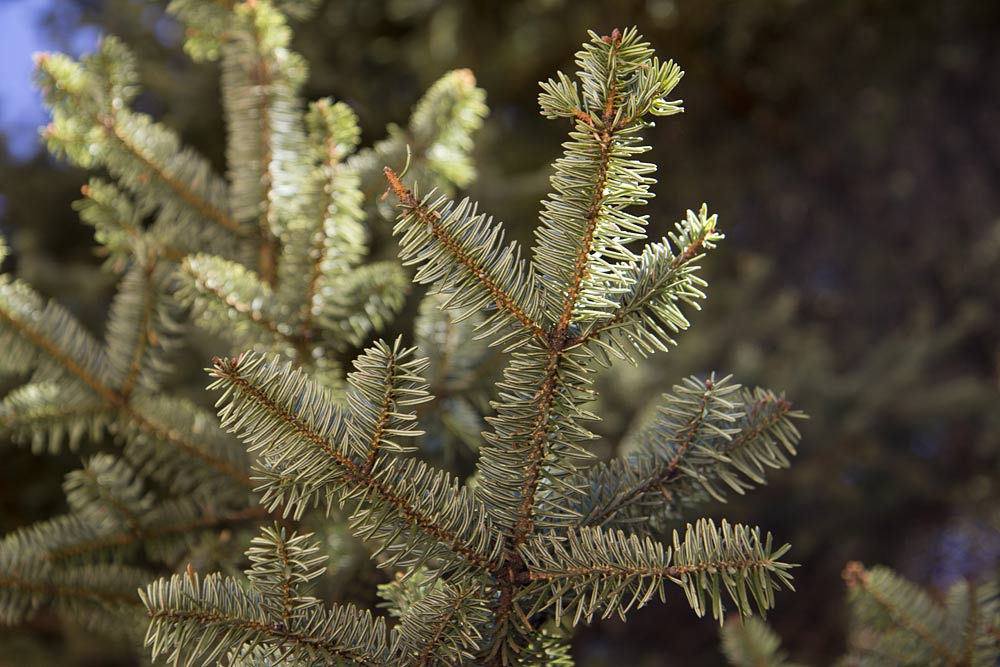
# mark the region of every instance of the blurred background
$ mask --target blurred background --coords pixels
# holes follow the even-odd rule
[[[844,593],[840,572],[847,560],[886,564],[932,588],[997,572],[1000,554],[1000,3],[981,0],[517,0],[471,3],[458,0],[330,0],[310,23],[297,26],[296,47],[312,65],[307,97],[335,96],[356,108],[369,141],[381,137],[387,122],[404,120],[421,92],[449,68],[470,67],[487,93],[491,114],[477,141],[478,180],[469,192],[524,240],[530,239],[549,173],[568,125],[542,119],[537,110],[538,81],[573,68],[572,56],[590,28],[602,34],[636,24],[662,56],[677,60],[687,73],[676,94],[685,100],[686,114],[661,120],[649,133],[659,180],[650,216],[653,237],[666,233],[685,211],[707,201],[728,239],[707,261],[709,298],[676,349],[640,369],[620,368],[603,376],[599,431],[612,443],[645,406],[634,398],[655,396],[688,373],[732,372],[741,383],[779,389],[808,414],[801,453],[791,469],[770,475],[768,487],[705,513],[758,524],[794,546],[797,593],[781,593],[772,619],[796,661],[828,665],[843,649]],[[224,172],[224,134],[215,67],[192,65],[180,51],[181,32],[158,3],[141,0],[0,0],[0,229],[16,250],[6,266],[100,330],[114,284],[94,254],[91,228],[80,225],[70,206],[87,176],[50,159],[39,146],[37,126],[48,121],[30,82],[33,50],[53,49],[78,54],[92,48],[101,34],[118,34],[139,53],[146,90],[137,105],[175,128]],[[574,650],[578,665],[721,665],[713,622],[694,619],[685,604],[652,605],[632,616],[629,623],[602,622],[580,632]],[[0,475],[0,534],[61,511],[60,479],[75,457],[35,458],[23,448],[5,448]],[[85,641],[42,626],[35,633],[73,649],[66,665],[119,664]]]

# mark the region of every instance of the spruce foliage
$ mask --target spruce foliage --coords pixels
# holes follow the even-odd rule
[[[184,392],[176,377],[180,349],[193,345],[218,352],[244,348],[272,351],[305,367],[332,392],[343,388],[342,357],[385,323],[403,303],[409,283],[398,262],[369,260],[372,216],[363,209],[361,183],[370,178],[372,149],[358,150],[360,134],[354,114],[345,104],[323,99],[306,107],[298,98],[306,66],[289,47],[291,35],[285,16],[306,16],[309,3],[299,3],[178,1],[168,9],[189,26],[188,52],[197,59],[221,60],[223,97],[230,137],[228,178],[214,173],[207,160],[183,144],[170,128],[131,107],[140,91],[135,62],[125,45],[111,36],[102,40],[98,52],[76,62],[60,53],[37,56],[37,78],[53,117],[43,135],[54,154],[103,173],[84,186],[76,210],[93,229],[108,271],[119,278],[103,337],[93,335],[67,310],[9,274],[0,277],[0,363],[5,372],[26,380],[0,401],[0,423],[5,434],[38,452],[87,451],[84,467],[67,475],[68,514],[15,532],[0,541],[0,612],[8,623],[21,623],[50,603],[89,624],[120,632],[137,630],[140,602],[133,592],[161,572],[192,562],[229,567],[239,556],[243,533],[267,516],[250,491],[255,486],[246,450],[222,429],[216,416]],[[468,71],[447,73],[418,103],[407,129],[391,128],[390,149],[411,134],[422,139],[412,156],[414,168],[447,190],[475,175],[465,156],[484,113],[483,94]],[[113,611],[136,622],[102,622]],[[428,109],[450,114],[446,125]],[[218,336],[206,345],[198,330]],[[442,155],[456,158],[440,169]]]
[[[970,667],[993,667],[1000,655],[1000,591],[995,580],[976,582],[961,580],[952,585],[941,599],[936,599],[927,592],[883,565],[868,569],[859,563],[851,561],[842,573],[848,586],[850,614],[849,651],[836,662],[839,667],[937,666],[962,665]],[[732,667],[750,667],[754,666],[793,667],[781,650],[779,636],[761,620],[752,618],[740,623],[727,624],[722,630],[722,649]]]
[[[2,404],[3,427],[40,450],[100,448],[107,433],[122,447],[96,454],[66,480],[70,514],[8,536],[0,545],[0,618],[16,624],[47,603],[97,624],[102,614],[149,621],[145,641],[154,659],[182,665],[309,665],[566,664],[573,626],[681,594],[697,615],[765,612],[791,580],[786,550],[758,528],[691,517],[697,503],[761,483],[766,470],[787,466],[799,439],[790,402],[766,390],[745,391],[727,378],[688,379],[676,387],[624,457],[598,464],[590,450],[594,375],[602,367],[669,349],[704,295],[699,260],[723,238],[705,207],[687,214],[669,237],[643,246],[646,218],[634,211],[650,199],[655,165],[640,161],[648,118],[682,111],[669,97],[682,75],[675,63],[660,61],[634,28],[591,38],[577,55],[577,80],[561,74],[541,86],[542,114],[572,124],[530,253],[505,237],[504,228],[470,201],[449,194],[471,178],[470,137],[486,109],[468,71],[448,73],[417,106],[408,128],[361,152],[356,118],[343,102],[299,102],[306,64],[291,50],[287,16],[307,16],[312,2],[174,0],[170,8],[189,28],[188,52],[198,60],[220,60],[229,145],[225,179],[163,125],[129,107],[138,90],[134,66],[123,44],[111,38],[81,63],[56,54],[39,58],[39,78],[54,117],[46,133],[51,149],[81,165],[103,169],[115,182],[92,181],[79,208],[121,279],[103,341],[89,334],[68,312],[9,276],[0,285],[5,370],[28,377]],[[344,524],[393,582],[381,588],[392,621],[347,602],[330,605],[314,589],[326,567],[319,539],[294,527],[310,520],[323,531]],[[224,351],[209,369],[219,419],[170,389],[175,351],[196,329],[215,335]],[[340,362],[402,308],[410,278],[403,267],[415,267],[413,282],[433,286],[418,321],[416,343],[429,360],[399,340],[368,345],[345,376]],[[368,258],[369,225],[385,207],[366,198],[374,173],[402,162],[409,155],[409,173],[383,170],[398,207],[399,262]],[[466,481],[424,460],[424,445],[458,438],[478,449],[477,473]],[[250,542],[243,576],[221,555],[235,530],[261,522],[268,513],[278,521]],[[430,434],[422,430],[433,390],[449,394]],[[504,366],[491,393],[488,372],[472,384],[460,370],[491,366],[496,359]],[[203,576],[191,561],[229,570]],[[408,173],[437,187],[422,195]],[[487,384],[488,404],[473,396]]]

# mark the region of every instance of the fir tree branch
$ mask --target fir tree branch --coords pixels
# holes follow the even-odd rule
[[[102,127],[108,137],[112,139],[138,162],[145,170],[156,178],[203,218],[213,221],[230,232],[240,236],[246,235],[246,230],[225,211],[217,207],[190,188],[182,181],[173,177],[165,167],[156,162],[154,158],[148,155],[120,129],[114,117],[110,116],[95,117],[96,123]]]
[[[321,601],[314,597],[305,595],[303,591],[312,588],[310,582],[326,572],[326,555],[317,555],[320,549],[310,534],[287,534],[285,529],[275,524],[274,528],[261,528],[261,534],[253,539],[247,554],[253,565],[246,573],[252,587],[262,595],[262,606],[272,619],[286,628],[294,628],[304,616],[322,609]]]
[[[127,405],[121,405],[120,409],[130,422],[140,430],[161,441],[176,447],[189,457],[201,461],[230,479],[245,487],[252,488],[252,484],[246,472],[219,458],[209,453],[175,429],[147,417]]]
[[[342,164],[344,157],[355,149],[360,139],[360,129],[353,111],[344,103],[333,103],[325,98],[311,104],[306,120],[309,131],[309,147],[321,146],[317,156],[319,164],[314,170],[314,179],[320,191],[316,217],[317,223],[309,243],[307,282],[301,300],[300,327],[303,340],[310,340],[315,336],[314,329],[318,308],[317,297],[325,277],[333,279],[333,274],[345,272],[360,260],[364,252],[362,241],[364,233],[360,223],[361,216],[359,182],[358,176]]]
[[[88,393],[83,397],[71,387],[61,386],[54,383],[30,383],[11,391],[0,403],[0,429],[9,434],[13,441],[29,444],[34,453],[47,452],[55,453],[61,450],[65,438],[70,451],[75,451],[85,435],[97,441],[118,414],[118,409],[104,402],[102,398]]]
[[[112,406],[119,407],[123,402],[122,397],[109,387],[104,384],[93,372],[64,351],[57,343],[42,332],[34,328],[29,323],[17,318],[8,308],[0,308],[0,323],[13,331],[37,349],[86,385]]]
[[[713,395],[710,389],[714,389],[710,384],[699,400],[698,407],[681,425],[677,432],[677,443],[672,457],[664,463],[657,473],[648,477],[623,493],[619,493],[603,507],[594,506],[583,522],[583,525],[601,525],[621,508],[652,489],[659,488],[671,482],[678,473],[678,468],[708,415],[708,407]],[[667,491],[663,490],[665,496]]]
[[[498,386],[500,400],[494,402],[495,415],[486,418],[494,429],[483,434],[486,444],[481,448],[478,466],[480,481],[476,489],[497,523],[503,527],[512,544],[520,543],[537,528],[564,527],[578,518],[576,508],[581,490],[577,468],[578,462],[588,462],[594,456],[581,444],[595,437],[583,424],[597,418],[580,407],[594,394],[589,387],[589,358],[580,348],[560,350],[551,344],[543,346],[529,344],[515,351]],[[533,498],[530,507],[525,496]]]
[[[474,659],[482,638],[481,628],[490,623],[490,616],[483,590],[478,586],[466,584],[454,585],[442,582],[426,596],[410,605],[401,618],[393,632],[400,637],[399,664],[411,667],[426,667],[445,664],[463,664]]]
[[[786,661],[786,655],[781,649],[781,641],[775,632],[761,619],[754,617],[729,619],[721,629],[720,634],[722,649],[728,663],[733,667],[798,667]]]
[[[565,451],[554,456],[550,435],[555,426],[553,415],[560,395],[585,394],[586,375],[569,366],[570,351],[579,345],[578,323],[603,316],[610,296],[626,288],[630,280],[619,265],[608,264],[608,258],[630,261],[636,257],[624,244],[644,237],[643,220],[624,212],[631,205],[645,203],[652,180],[645,175],[656,168],[627,158],[646,149],[633,147],[645,113],[660,111],[659,103],[680,78],[672,64],[662,69],[656,61],[648,62],[652,52],[633,29],[622,33],[615,30],[610,37],[593,38],[577,56],[588,114],[581,109],[575,86],[562,77],[561,83],[548,82],[539,98],[544,114],[551,117],[570,116],[577,120],[564,156],[557,161],[551,181],[555,192],[545,201],[532,260],[546,289],[545,298],[553,325],[546,338],[546,353],[539,361],[542,379],[535,397],[536,417],[524,443],[513,448],[522,450],[526,463],[521,470],[521,487],[513,520],[512,545],[521,545],[534,530],[540,484],[544,477],[559,478],[572,471],[559,469]],[[650,79],[636,73],[644,68],[656,72]],[[574,377],[577,386],[570,389],[564,376]],[[547,460],[556,459],[546,476]]]
[[[616,29],[611,38],[611,48],[608,60],[611,70],[607,79],[611,82],[611,88],[606,100],[602,121],[603,129],[599,131],[595,129],[592,136],[597,143],[598,151],[596,158],[596,176],[592,184],[587,184],[591,187],[590,198],[582,223],[583,232],[577,248],[561,311],[556,324],[557,336],[564,337],[579,299],[581,288],[589,269],[589,260],[594,245],[597,229],[598,219],[602,212],[604,201],[607,195],[606,184],[611,163],[611,147],[617,127],[611,125],[615,110],[615,98],[617,94],[618,79],[614,70],[618,62],[617,51],[621,43],[620,36]],[[588,127],[594,128],[594,123],[587,122]]]
[[[764,483],[764,469],[786,467],[800,434],[791,421],[802,417],[787,400],[764,390],[745,391],[725,378],[717,379],[713,376],[703,381],[692,377],[676,387],[653,421],[639,432],[635,451],[627,456],[594,466],[587,473],[591,494],[584,500],[583,524],[628,527],[642,532],[655,531],[667,520],[678,517],[682,507],[691,506],[709,496],[724,502],[724,487],[741,494],[755,483]]]
[[[628,213],[628,209],[648,202],[656,166],[632,158],[649,149],[641,144],[639,133],[648,123],[642,118],[649,113],[664,115],[680,109],[663,99],[680,79],[680,70],[671,63],[660,65],[634,28],[602,38],[591,32],[591,39],[577,55],[578,75],[583,88],[582,101],[576,85],[563,75],[542,85],[539,103],[546,118],[571,118],[574,124],[562,158],[557,160],[551,181],[553,192],[544,202],[532,261],[546,287],[546,306],[557,330],[566,330],[571,323],[605,319],[614,297],[626,290],[633,279],[625,271],[637,257],[626,245],[645,237],[645,218]]]
[[[67,474],[63,487],[71,510],[85,521],[90,521],[97,524],[105,520],[109,507],[118,518],[114,523],[125,527],[130,532],[138,531],[141,526],[140,513],[147,508],[150,498],[144,491],[142,482],[131,468],[122,460],[106,454],[100,454],[87,460],[83,468]]]
[[[136,389],[158,391],[163,376],[171,368],[166,353],[175,347],[184,326],[179,309],[168,286],[173,274],[173,265],[156,258],[156,252],[146,247],[136,251],[147,253],[126,271],[119,283],[118,291],[114,298],[105,334],[106,357],[111,374],[107,381],[127,403]]]
[[[762,613],[773,606],[774,591],[781,586],[791,587],[790,565],[780,560],[789,547],[773,548],[770,535],[763,538],[758,530],[723,522],[718,529],[710,520],[701,520],[689,526],[683,540],[675,530],[672,548],[619,531],[613,532],[595,528],[572,529],[565,537],[537,536],[521,549],[528,569],[516,578],[518,584],[535,586],[528,589],[538,596],[529,616],[553,606],[557,624],[565,609],[572,610],[574,624],[601,611],[604,618],[616,613],[623,618],[630,609],[642,606],[655,595],[664,598],[664,584],[669,581],[681,587],[694,611],[700,616],[711,609],[712,616],[722,622],[724,592],[742,615],[749,615],[755,605]]]
[[[486,93],[477,87],[474,75],[468,68],[447,72],[431,86],[416,104],[406,127],[391,125],[387,128],[388,138],[351,156],[348,166],[359,175],[364,202],[377,202],[379,193],[385,189],[383,167],[387,164],[399,164],[408,159],[411,173],[418,181],[435,183],[447,192],[470,185],[476,174],[471,155],[473,145],[472,136],[480,128],[488,110],[484,102]],[[384,215],[388,218],[394,217],[389,210]]]
[[[392,190],[399,200],[404,212],[401,216],[403,219],[411,218],[428,227],[433,236],[464,269],[470,277],[480,283],[490,296],[497,309],[508,314],[528,330],[537,338],[545,338],[546,332],[521,303],[521,300],[504,288],[494,276],[497,267],[482,262],[470,253],[461,239],[454,235],[449,228],[442,224],[442,215],[416,198],[412,191],[404,186],[395,171],[386,166],[384,172]],[[474,248],[478,253],[482,248]]]
[[[267,56],[262,46],[255,5],[247,4],[240,16],[241,22],[245,24],[239,34],[229,33],[224,55],[224,99],[227,103],[230,135],[229,139],[233,197],[238,203],[248,199],[249,206],[239,206],[255,216],[258,233],[258,272],[263,283],[273,287],[277,274],[278,241],[273,232],[277,225],[274,216],[273,188],[275,183],[271,125],[272,86],[276,83]],[[253,161],[242,153],[237,161],[236,151],[247,151],[246,145],[256,148]],[[241,38],[249,37],[250,47],[244,52]],[[250,97],[250,108],[245,105]]]
[[[759,530],[701,520],[668,545],[606,528],[645,519],[654,528],[683,504],[762,482],[764,469],[784,466],[797,441],[788,403],[769,394],[729,401],[713,380],[697,385],[698,397],[669,404],[640,452],[607,465],[580,470],[593,455],[585,448],[595,360],[665,349],[687,322],[678,306],[702,299],[695,261],[719,237],[705,209],[638,256],[626,246],[645,237],[646,218],[628,211],[649,201],[656,166],[638,161],[646,116],[675,114],[681,107],[664,99],[680,78],[679,67],[658,61],[634,28],[591,40],[577,56],[580,88],[564,76],[542,85],[541,113],[573,124],[529,259],[471,202],[417,197],[388,166],[383,170],[401,210],[396,228],[404,264],[420,264],[414,281],[435,286],[443,304],[509,355],[473,487],[412,457],[397,457],[418,432],[415,406],[428,399],[422,367],[401,344],[378,343],[358,358],[343,396],[279,360],[248,353],[213,363],[221,422],[255,454],[262,508],[247,509],[243,462],[194,407],[153,393],[145,368],[154,364],[159,310],[151,281],[126,305],[138,333],[114,349],[92,343],[70,319],[25,316],[23,306],[0,307],[0,319],[32,360],[7,362],[15,370],[34,370],[34,384],[61,382],[119,417],[108,426],[92,410],[71,428],[106,428],[126,443],[126,456],[160,488],[178,497],[156,505],[138,478],[110,465],[107,476],[78,474],[66,488],[74,513],[0,547],[23,545],[46,575],[78,559],[141,557],[173,564],[169,549],[190,549],[189,533],[258,518],[282,504],[286,518],[325,503],[328,517],[338,504],[355,536],[371,543],[379,567],[427,581],[406,600],[395,629],[348,606],[329,609],[300,590],[322,570],[317,546],[276,526],[252,542],[247,582],[189,572],[151,585],[140,593],[150,619],[147,644],[174,664],[415,666],[471,663],[508,667],[567,658],[566,643],[552,639],[564,620],[625,613],[677,583],[696,612],[722,618],[724,597],[743,614],[772,607],[776,589],[790,585],[789,565]],[[297,97],[306,69],[290,45],[284,11],[306,10],[315,0],[174,0],[172,8],[195,32],[186,47],[202,59],[222,56],[231,188],[163,127],[128,109],[137,84],[134,65],[110,39],[96,59],[77,65],[65,57],[48,76],[56,129],[67,136],[51,142],[80,164],[107,166],[135,199],[113,202],[113,212],[157,217],[155,234],[135,225],[113,230],[117,266],[173,229],[180,248],[200,245],[202,225],[212,234],[206,255],[188,255],[180,271],[181,294],[228,335],[319,367],[365,339],[404,300],[403,273],[375,263],[359,268],[365,246],[358,186],[378,149],[345,163],[359,136],[354,118],[318,103],[304,120]],[[456,185],[471,176],[468,133],[483,115],[482,95],[467,70],[444,77],[414,114],[409,131],[390,131],[393,151],[412,137],[421,169]],[[260,244],[256,274],[236,262],[248,241]],[[242,482],[239,491],[213,486],[222,476]],[[190,476],[177,471],[193,461]]]
[[[106,551],[110,549],[126,547],[148,541],[175,536],[185,536],[199,530],[218,529],[249,523],[253,524],[269,515],[267,508],[257,505],[243,509],[228,511],[217,514],[210,512],[205,513],[196,518],[157,526],[139,526],[108,534],[89,541],[83,541],[56,548],[42,550],[42,558],[50,562],[57,563],[70,560],[93,553]]]
[[[127,373],[119,391],[123,399],[127,401],[134,388],[139,376],[142,365],[144,354],[154,335],[152,330],[151,323],[153,316],[154,299],[156,294],[152,280],[155,263],[151,262],[149,266],[143,268],[145,281],[143,285],[141,318],[135,338],[135,342]]]
[[[255,588],[245,589],[233,579],[223,579],[217,575],[209,575],[202,580],[191,572],[156,582],[140,593],[150,619],[146,642],[155,658],[164,654],[171,663],[211,665],[224,655],[242,647],[262,646],[276,653],[276,657],[293,660],[311,657],[366,667],[383,667],[392,651],[387,642],[384,622],[349,606],[313,609],[308,619],[302,619],[291,627],[272,622],[266,614],[262,595]]]
[[[349,346],[364,346],[372,332],[382,329],[393,315],[401,310],[412,283],[409,274],[395,261],[380,261],[358,266],[337,277],[330,275],[324,280],[324,298],[317,308],[317,322],[324,341],[339,350]]]
[[[230,313],[236,313],[245,324],[262,333],[270,344],[282,343],[293,346],[298,342],[281,323],[279,313],[274,312],[274,294],[269,285],[243,266],[212,255],[188,255],[178,269],[178,274],[182,281],[178,294],[180,299],[195,306],[195,316],[203,326],[218,333],[239,334],[239,327],[234,327]],[[261,336],[250,336],[258,340]]]
[[[533,572],[529,570],[519,574],[516,583],[523,584],[539,581],[549,581],[593,576],[602,577],[617,576],[630,577],[634,576],[645,577],[678,577],[692,575],[722,569],[758,567],[766,567],[774,563],[770,560],[735,559],[733,560],[719,560],[683,566],[651,566],[647,567],[615,564],[596,564],[565,568],[555,572]]]
[[[632,348],[644,355],[657,351],[666,351],[668,345],[676,344],[671,335],[687,328],[690,324],[679,307],[680,301],[699,309],[698,301],[706,296],[701,290],[706,284],[696,273],[699,267],[693,263],[701,258],[704,250],[713,248],[724,237],[716,231],[716,216],[709,216],[704,204],[698,214],[690,211],[684,221],[676,224],[676,233],[671,234],[672,245],[665,237],[661,242],[648,245],[637,262],[622,269],[630,284],[605,319],[595,320],[580,336],[580,345],[595,342],[619,356],[634,361],[628,349]]]
[[[374,421],[374,428],[369,443],[369,450],[362,468],[365,475],[371,474],[381,447],[384,434],[389,424],[394,401],[393,386],[387,383],[384,388],[381,403],[377,408],[378,414]],[[386,371],[388,375],[395,364],[393,357],[389,356],[386,360]]]
[[[12,573],[0,573],[0,589],[10,589],[35,595],[58,599],[80,599],[122,606],[136,606],[141,605],[141,601],[136,595],[107,591],[98,586],[93,587],[66,585],[33,581]]]
[[[44,605],[53,605],[58,611],[73,617],[86,626],[102,630],[121,633],[123,613],[135,609],[140,601],[134,590],[148,579],[150,572],[133,567],[117,564],[98,564],[56,568],[48,563],[31,558],[31,554],[11,552],[6,540],[0,544],[0,623],[14,625],[25,621]]]
[[[176,447],[187,455],[203,462],[243,486],[252,486],[245,472],[234,467],[229,463],[214,456],[183,436],[180,432],[149,417],[134,408],[130,399],[114,389],[73,357],[45,332],[32,324],[40,324],[37,317],[32,322],[24,321],[7,308],[0,308],[0,322],[70,374],[87,386],[139,430]]]
[[[320,390],[293,376],[289,368],[279,369],[274,362],[265,366],[259,357],[246,354],[231,360],[216,359],[212,373],[220,382],[215,385],[226,389],[223,400],[228,402],[221,411],[224,424],[235,424],[239,435],[253,447],[264,447],[262,454],[267,460],[267,449],[282,445],[285,459],[289,438],[295,438],[301,443],[302,455],[293,465],[306,466],[322,479],[318,484],[331,492],[340,484],[346,485],[344,497],[364,497],[370,503],[376,500],[422,534],[485,571],[498,572],[497,548],[489,545],[489,525],[468,527],[464,513],[448,521],[441,512],[429,513],[398,485],[398,474],[389,474],[391,461],[379,469],[366,472],[365,463],[370,448],[365,448],[365,457],[357,461],[339,448],[341,444],[330,437],[342,426],[330,424],[331,407],[311,405],[312,401],[325,401]],[[316,470],[307,448],[316,448],[336,469],[336,474]],[[411,464],[404,478],[409,486],[428,476],[427,467],[416,469]],[[371,508],[366,511],[383,517],[382,521],[372,521],[369,527],[359,521],[360,527],[374,535],[385,521],[385,512]],[[255,426],[247,422],[236,408],[261,414]],[[436,489],[443,489],[441,475],[430,476]],[[464,499],[440,499],[461,507]],[[312,422],[318,419],[324,426],[319,430]],[[283,377],[281,384],[274,383],[274,376]],[[273,491],[279,498],[283,488],[279,487]],[[292,411],[292,404],[305,412]],[[474,519],[480,523],[486,520],[480,516]]]
[[[110,418],[116,414],[117,410],[115,406],[105,405],[85,406],[64,405],[58,406],[54,405],[43,411],[5,413],[0,424],[4,430],[11,432],[21,431],[29,432],[41,427],[47,421],[58,422],[80,417],[97,418],[101,417]]]
[[[91,178],[88,184],[81,186],[82,199],[73,202],[73,207],[79,214],[82,221],[94,227],[95,240],[99,243],[96,253],[109,256],[108,264],[114,273],[122,273],[131,262],[133,254],[148,254],[148,241],[149,233],[145,231],[142,211],[137,208],[128,196],[121,192],[117,187],[98,178]],[[180,262],[187,252],[165,238],[155,237],[156,255],[172,262]]]
[[[277,262],[279,251],[279,242],[272,230],[276,225],[272,220],[273,214],[273,206],[271,194],[274,182],[271,137],[271,111],[269,102],[264,94],[257,97],[257,118],[259,122],[262,151],[260,158],[261,187],[266,194],[261,200],[263,208],[260,217],[260,238],[258,256],[258,264],[262,280],[265,284],[274,285],[277,275]],[[270,70],[270,64],[262,57],[252,71],[255,85],[266,90],[274,83]],[[253,30],[254,41],[259,51],[260,45],[260,35]]]
[[[543,380],[539,390],[537,402],[537,414],[531,428],[526,447],[526,464],[520,491],[520,502],[513,524],[512,546],[518,546],[524,543],[535,527],[534,512],[539,481],[542,473],[543,462],[547,454],[549,430],[552,426],[552,410],[559,385],[559,372],[562,359],[562,351],[558,346],[564,345],[557,330],[545,362]]]
[[[233,9],[222,44],[222,94],[228,125],[227,157],[231,182],[231,207],[238,222],[255,225],[258,255],[257,270],[262,283],[274,287],[284,269],[278,266],[283,238],[300,217],[301,207],[298,198],[306,184],[311,165],[302,158],[306,146],[299,91],[306,75],[306,66],[301,57],[290,49],[291,33],[285,16],[276,5],[268,0],[238,4]]]
[[[945,666],[957,665],[960,659],[937,637],[935,631],[923,621],[933,619],[927,616],[919,617],[912,612],[923,609],[932,602],[923,603],[912,598],[921,594],[907,582],[903,582],[887,571],[878,571],[878,582],[872,582],[872,574],[859,562],[853,561],[848,563],[843,572],[843,577],[849,588],[862,592],[897,625],[915,637],[930,649]]]
[[[79,166],[89,167],[99,164],[107,168],[136,198],[144,213],[158,212],[155,237],[176,236],[186,248],[206,244],[230,252],[235,252],[235,241],[246,233],[224,207],[225,184],[213,174],[208,161],[182,146],[176,134],[143,114],[132,111],[129,106],[139,90],[135,59],[120,41],[107,36],[101,40],[98,52],[76,62],[61,54],[45,54],[37,58],[37,75],[54,119],[44,134],[51,150],[66,155]],[[206,226],[201,221],[210,221],[217,224]]]

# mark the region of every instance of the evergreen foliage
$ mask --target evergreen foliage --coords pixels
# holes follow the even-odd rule
[[[886,567],[878,566],[868,570],[858,562],[850,562],[842,573],[848,585],[850,614],[849,651],[835,663],[841,667],[936,666],[961,665],[972,667],[993,667],[1000,655],[1000,591],[995,580],[976,583],[968,580],[958,581],[950,587],[943,599],[935,599],[930,594]],[[781,650],[779,636],[760,619],[750,618],[741,623],[727,624],[722,630],[722,649],[732,667],[792,667]]]
[[[283,13],[303,15],[309,3],[246,2],[228,9],[214,2],[175,2],[169,11],[195,26],[187,49],[198,58],[222,59],[222,86],[231,144],[229,179],[220,176],[169,128],[130,107],[139,92],[135,60],[122,42],[105,37],[96,53],[77,62],[60,54],[38,55],[38,79],[54,119],[43,133],[52,151],[78,165],[102,170],[114,179],[92,178],[76,207],[108,258],[104,267],[120,281],[102,339],[92,335],[61,305],[46,301],[27,284],[6,274],[0,280],[0,312],[3,371],[28,380],[5,395],[0,408],[3,431],[38,452],[94,451],[82,469],[67,475],[68,514],[17,531],[0,542],[4,564],[0,603],[5,621],[22,622],[50,602],[101,627],[136,630],[137,623],[97,623],[115,609],[132,619],[139,604],[132,591],[160,571],[191,561],[228,566],[242,549],[227,547],[232,530],[243,531],[267,515],[254,499],[247,452],[221,428],[215,416],[178,390],[174,376],[179,349],[196,341],[195,326],[223,339],[208,345],[273,350],[308,366],[334,390],[344,383],[337,356],[362,343],[401,306],[409,283],[397,262],[366,262],[370,218],[362,209],[365,151],[357,153],[360,135],[353,112],[344,104],[321,99],[304,109],[298,97],[306,66],[289,48],[290,32]],[[407,132],[421,135],[421,150],[413,154],[414,167],[445,189],[470,180],[474,173],[463,157],[485,112],[482,93],[467,70],[447,74],[418,104]],[[461,121],[440,125],[427,109],[445,109]],[[457,160],[439,169],[442,154]]]
[[[220,59],[229,144],[225,180],[167,128],[130,108],[137,86],[134,64],[122,43],[110,38],[80,64],[58,54],[39,58],[39,78],[54,115],[46,134],[52,150],[83,166],[103,168],[116,182],[92,181],[79,211],[108,249],[108,269],[122,276],[103,342],[92,336],[66,311],[7,275],[0,286],[5,369],[29,378],[3,401],[3,427],[40,449],[79,448],[110,433],[122,448],[98,454],[67,478],[68,515],[11,534],[0,545],[0,618],[19,623],[40,606],[53,603],[97,625],[103,614],[150,618],[145,643],[169,664],[296,665],[566,664],[572,627],[596,616],[624,615],[677,585],[696,614],[722,620],[728,605],[742,615],[772,608],[776,590],[791,586],[786,551],[758,528],[699,519],[659,541],[699,501],[762,483],[765,469],[785,467],[799,440],[790,403],[766,390],[743,391],[727,379],[689,380],[675,389],[626,457],[597,465],[589,448],[593,380],[599,367],[669,349],[703,294],[698,262],[722,237],[704,206],[677,224],[675,233],[638,251],[647,220],[630,209],[649,201],[655,165],[638,161],[649,116],[669,116],[682,109],[668,97],[682,76],[676,64],[660,61],[634,28],[591,38],[577,55],[578,82],[562,74],[542,85],[542,114],[573,123],[530,254],[468,200],[454,201],[447,192],[472,178],[469,135],[485,113],[481,93],[466,70],[447,74],[417,106],[407,130],[391,127],[389,139],[359,153],[357,121],[342,102],[299,103],[306,66],[292,50],[285,16],[308,16],[310,2],[176,0],[170,7],[189,27],[188,51],[197,59]],[[395,229],[403,266],[417,266],[414,282],[433,285],[416,342],[426,350],[442,326],[459,340],[430,354],[435,363],[475,369],[493,356],[474,341],[487,341],[505,365],[488,410],[468,396],[440,426],[467,441],[484,422],[476,476],[466,482],[412,454],[421,451],[420,412],[428,410],[428,362],[401,342],[376,341],[353,361],[354,371],[342,377],[341,360],[403,306],[408,278],[396,262],[368,262],[366,221],[379,211],[365,200],[365,183],[403,148],[417,177],[439,187],[423,196],[389,166],[383,170],[400,209]],[[316,540],[285,525],[313,520],[323,531],[343,521],[381,569],[399,578],[383,590],[394,624],[350,603],[328,606],[311,589],[325,568]],[[193,326],[220,337],[226,352],[210,368],[220,421],[170,390],[171,358]],[[234,571],[224,543],[268,513],[282,519],[250,542],[246,576],[200,575],[193,561]],[[462,386],[438,366],[435,385],[459,393]]]

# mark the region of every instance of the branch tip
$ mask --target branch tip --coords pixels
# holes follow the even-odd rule
[[[612,31],[611,36],[602,36],[601,39],[604,42],[608,44],[616,44],[620,42],[621,38],[621,33],[619,29],[615,27]]]
[[[863,585],[867,580],[868,574],[863,565],[858,561],[849,561],[842,572],[842,577],[849,587]]]
[[[417,202],[411,191],[403,185],[397,173],[390,167],[386,166],[383,170],[389,183],[389,187],[404,206],[412,208],[417,206]]]

